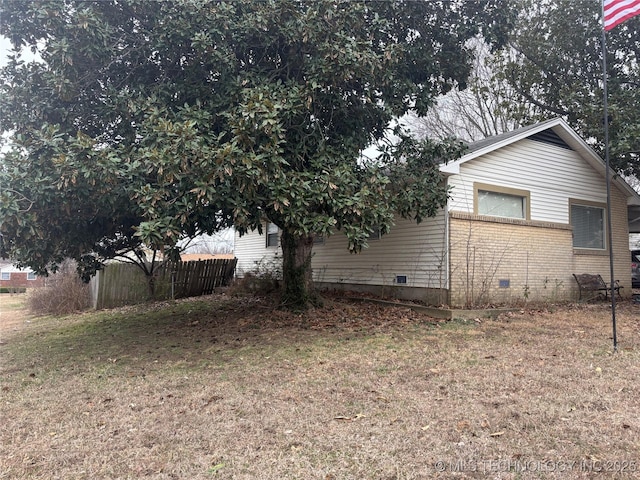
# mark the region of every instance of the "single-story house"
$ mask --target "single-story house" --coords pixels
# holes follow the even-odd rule
[[[18,268],[10,262],[4,262],[0,262],[0,288],[19,288],[40,287],[45,285],[45,277],[36,275],[32,270],[28,268],[22,269]]]
[[[554,119],[470,144],[464,157],[440,166],[452,193],[447,204],[436,216],[419,223],[399,218],[390,233],[381,237],[373,235],[367,248],[359,254],[349,254],[346,239],[340,232],[316,242],[312,262],[315,282],[321,287],[369,291],[385,296],[420,300],[435,305],[468,306],[494,303],[511,304],[526,301],[558,301],[578,298],[578,288],[572,274],[591,273],[610,279],[609,249],[613,248],[615,276],[623,287],[622,294],[630,295],[629,233],[637,230],[640,213],[640,196],[618,175],[611,171],[611,196],[612,224],[607,221],[605,163],[563,119]],[[238,259],[237,274],[279,264],[281,256],[277,227],[265,223],[264,235],[252,232],[235,239],[235,254]],[[612,228],[613,242],[610,246],[607,231]]]

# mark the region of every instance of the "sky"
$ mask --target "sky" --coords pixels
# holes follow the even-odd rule
[[[5,36],[0,36],[0,67],[1,67],[7,64],[7,58],[12,50],[12,46],[9,40]],[[23,49],[23,59],[28,61],[33,59],[37,57],[28,49]]]
[[[8,39],[4,37],[0,36],[0,67],[4,66],[7,62],[7,56],[10,52],[11,48],[11,45]]]
[[[0,67],[4,66],[7,62],[7,55],[10,53],[11,45],[8,39],[0,35]],[[4,146],[0,145],[0,153],[4,151]]]

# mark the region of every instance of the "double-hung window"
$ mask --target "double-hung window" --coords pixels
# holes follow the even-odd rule
[[[266,228],[266,247],[277,247],[279,238],[279,228],[275,224],[268,222]]]
[[[571,201],[570,206],[570,219],[573,230],[573,247],[581,249],[602,250],[606,250],[605,233],[605,210],[603,206],[596,204],[589,204],[589,202]]]

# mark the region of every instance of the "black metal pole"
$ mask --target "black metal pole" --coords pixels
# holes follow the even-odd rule
[[[609,133],[608,101],[607,80],[606,38],[606,32],[604,28],[604,0],[602,3],[602,17],[603,21],[602,36],[603,91],[604,107],[604,130],[606,177],[607,209],[607,224],[609,253],[610,273],[610,286],[613,338],[613,343],[614,353],[618,350],[616,318],[616,300],[614,286],[615,279],[614,274],[614,260],[613,245],[611,201],[610,172]]]

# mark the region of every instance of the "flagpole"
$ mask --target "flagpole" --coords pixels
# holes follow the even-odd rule
[[[605,159],[606,171],[607,218],[608,243],[609,251],[610,275],[611,310],[612,314],[613,346],[614,352],[617,352],[618,348],[616,318],[616,300],[614,286],[614,264],[612,224],[611,199],[610,174],[609,124],[608,107],[607,72],[606,45],[605,15],[604,0],[602,2],[602,17],[603,21],[602,36],[602,54],[603,76],[604,124]]]

